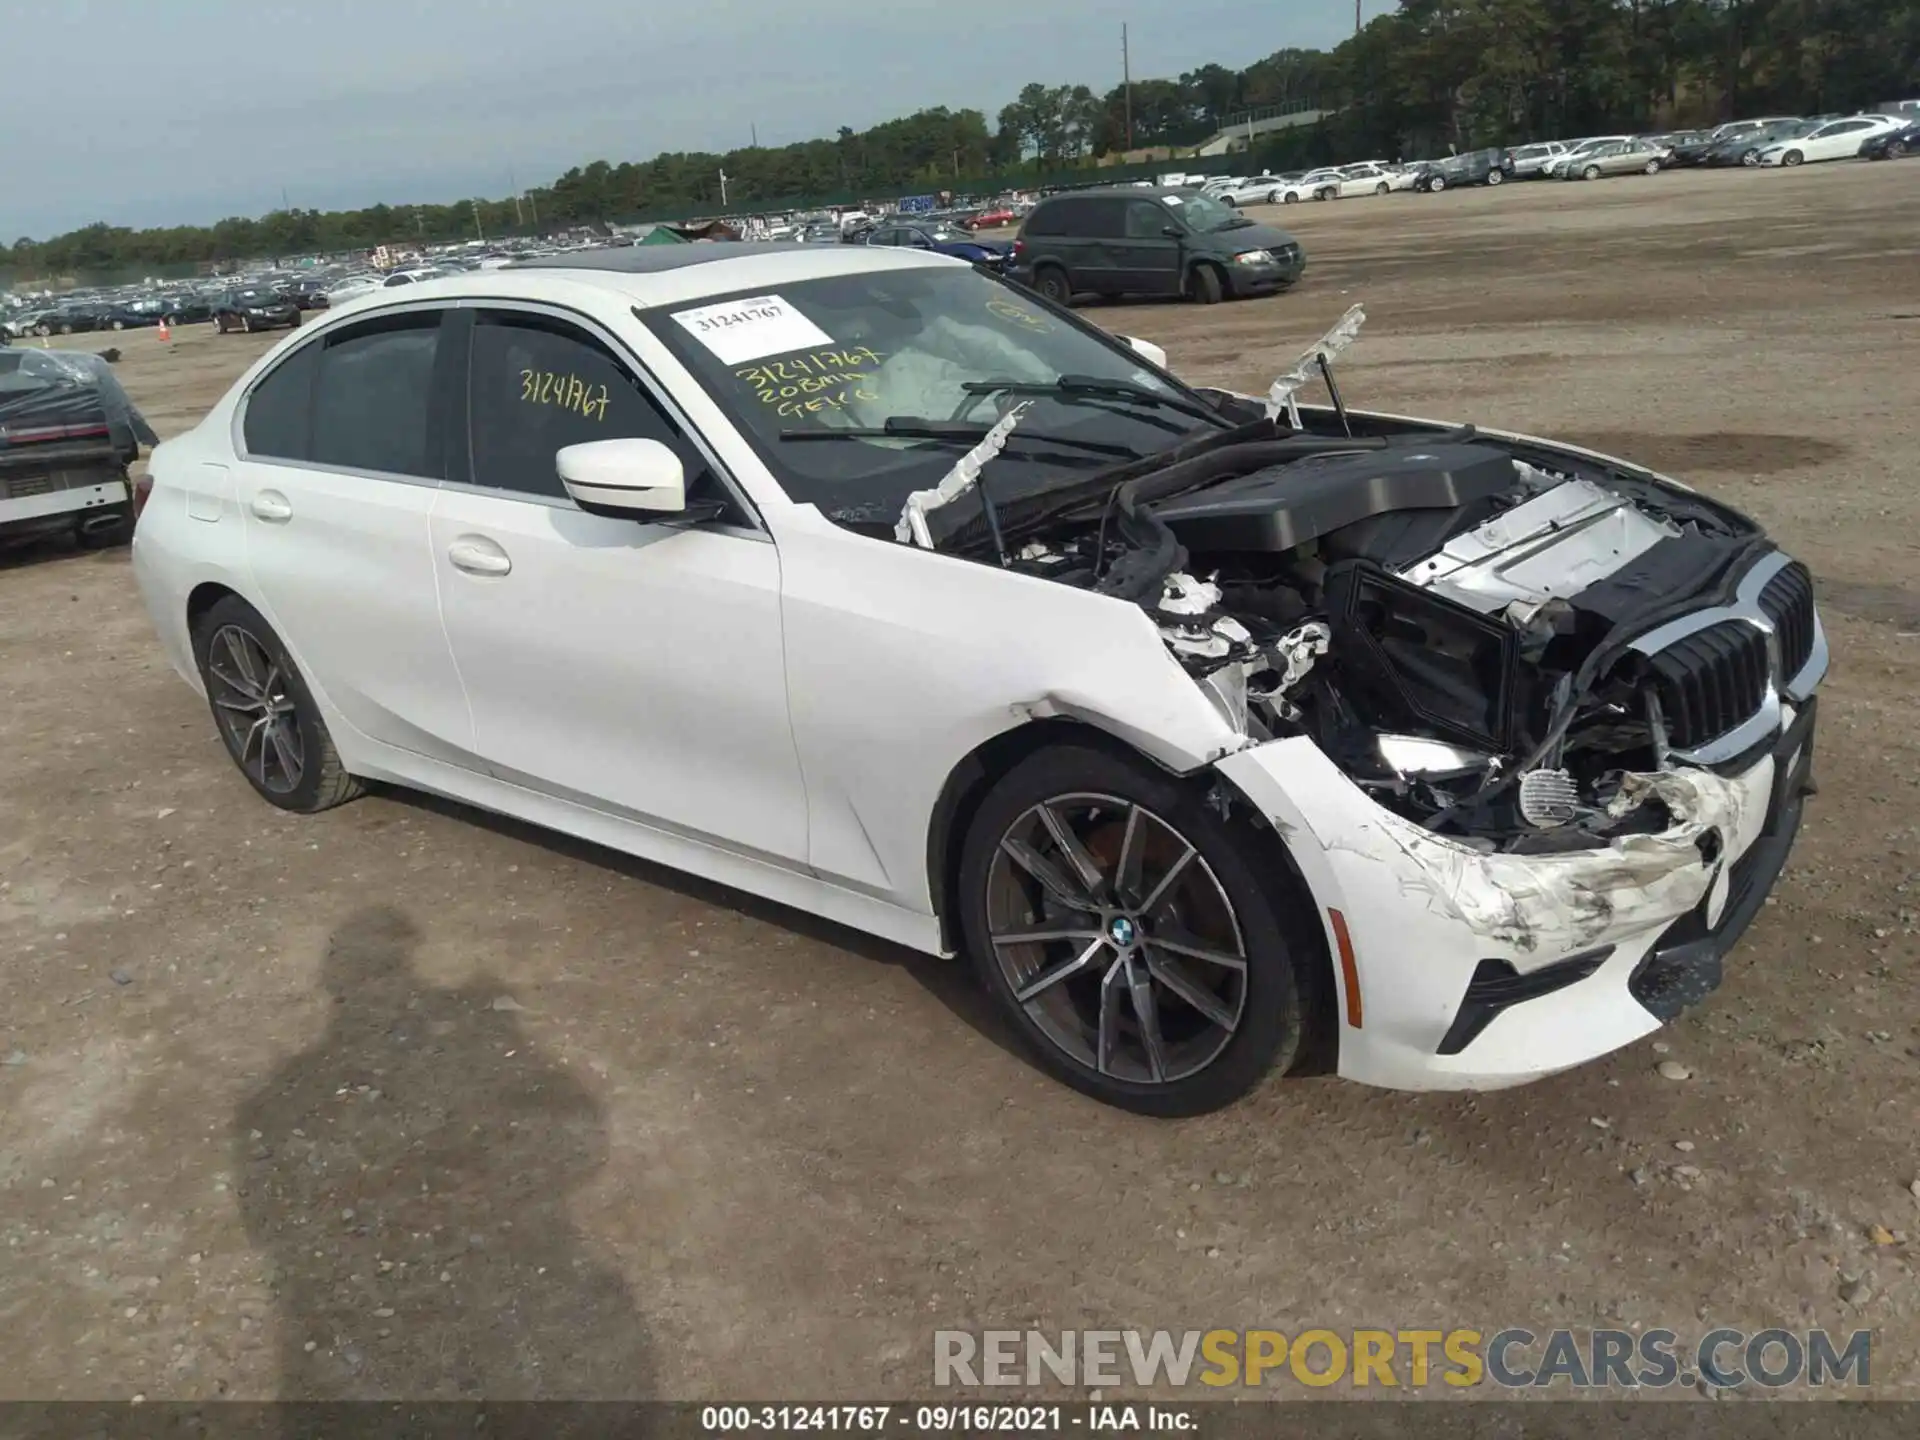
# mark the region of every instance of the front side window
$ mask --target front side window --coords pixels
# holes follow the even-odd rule
[[[325,337],[313,380],[311,458],[317,463],[431,479],[442,479],[442,451],[431,428],[433,380],[440,333],[440,312],[430,311],[391,316],[343,327]]]
[[[1126,234],[1128,238],[1163,239],[1166,228],[1173,223],[1171,217],[1158,205],[1149,201],[1133,201],[1128,203],[1126,215]]]
[[[704,461],[623,363],[603,343],[565,320],[523,312],[481,312],[473,329],[469,370],[469,418],[473,484],[554,499],[566,496],[556,468],[556,452],[571,445],[608,439],[641,438],[657,440],[674,450],[685,466],[689,497],[716,497],[717,484],[706,476]]]
[[[1017,289],[968,267],[929,267],[822,277],[640,312],[641,317],[754,446],[788,496],[844,524],[890,528],[910,492],[934,485],[1010,407],[1031,401],[1013,439],[992,466],[1003,494],[1032,493],[1134,455],[1165,449],[1204,421],[1180,409],[1205,402],[1144,366],[1133,352],[1093,328],[1043,308]],[[1173,404],[1085,394],[1085,381],[1141,390]],[[942,436],[885,434],[893,430],[948,427]],[[1075,394],[1059,389],[1063,376],[1081,386]]]

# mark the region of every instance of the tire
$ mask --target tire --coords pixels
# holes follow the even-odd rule
[[[1503,171],[1498,168],[1494,168],[1489,171],[1486,182],[1488,186],[1499,186],[1505,182],[1506,177]]]
[[[74,327],[69,323],[61,323],[58,328],[58,333],[64,336],[74,334]]]
[[[1741,160],[1742,167],[1758,167],[1758,152],[1754,150],[1749,150],[1742,153]]]
[[[345,770],[311,694],[277,635],[253,607],[231,594],[214,604],[194,627],[193,650],[217,730],[231,758],[258,795],[278,808],[297,813],[315,813],[343,803],[361,794],[364,784]],[[263,732],[257,727],[261,718],[274,722]],[[276,728],[283,744],[272,740]]]
[[[1035,290],[1044,298],[1055,304],[1065,307],[1071,305],[1073,292],[1067,273],[1060,266],[1048,264],[1036,268],[1034,286]]]
[[[223,317],[216,315],[212,318],[215,333],[222,335],[226,333],[226,327]]]
[[[1258,832],[1216,814],[1193,785],[1130,757],[1078,744],[1040,750],[1005,775],[982,801],[963,843],[959,893],[965,946],[983,984],[1043,1068],[1082,1092],[1128,1111],[1166,1117],[1202,1114],[1238,1100],[1274,1069],[1292,1066],[1302,1053],[1325,965],[1286,919],[1313,915],[1312,906],[1273,883]],[[1091,889],[1057,840],[1068,835],[1094,876]],[[1113,884],[1130,854],[1133,883]],[[1055,889],[1038,880],[1022,853],[1047,873]],[[1007,938],[1047,930],[1069,933],[1042,939]]]
[[[1385,196],[1390,193],[1391,187],[1388,183],[1383,181],[1376,186],[1374,193],[1378,196]]]
[[[1662,167],[1660,163],[1656,158],[1647,162],[1642,172],[1650,176],[1659,174]]]
[[[1582,180],[1593,181],[1601,177],[1602,172],[1597,165],[1589,165],[1582,170]]]
[[[1208,264],[1196,265],[1191,274],[1189,289],[1193,299],[1203,305],[1218,304],[1225,296],[1225,287],[1222,276],[1216,267]]]
[[[117,332],[122,331],[127,327],[123,320],[116,318],[111,323],[111,329]]]
[[[1796,167],[1802,164],[1804,160],[1802,152],[1795,150],[1787,150],[1780,159],[1783,167]]]
[[[76,523],[75,540],[78,547],[85,550],[102,550],[127,544],[133,537],[134,517],[130,503],[117,508],[117,524],[86,530]],[[82,517],[89,521],[101,518],[101,511],[92,511]]]
[[[53,332],[49,326],[42,324],[34,327],[33,333],[37,336],[43,338],[49,337]]]
[[[163,323],[170,329],[179,326],[180,322],[177,316],[168,315],[163,317]]]
[[[299,328],[303,320],[303,316],[297,311],[289,322],[289,328]]]
[[[1908,147],[1904,141],[1895,140],[1888,143],[1885,152],[1885,158],[1898,160],[1906,156]]]
[[[1221,196],[1221,199],[1228,209],[1239,209],[1238,204],[1231,195]]]
[[[1428,180],[1427,188],[1430,193],[1440,193],[1447,188],[1448,183],[1443,176],[1435,175]]]
[[[1293,192],[1289,191],[1284,194],[1283,203],[1290,205],[1299,203],[1300,198],[1297,192]],[[1269,203],[1273,203],[1271,196]]]

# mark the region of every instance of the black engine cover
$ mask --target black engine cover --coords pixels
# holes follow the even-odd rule
[[[1153,511],[1192,552],[1283,552],[1358,522],[1397,511],[1473,508],[1512,491],[1517,481],[1514,461],[1500,449],[1468,443],[1414,444],[1355,453],[1313,457],[1247,474],[1165,502]]]

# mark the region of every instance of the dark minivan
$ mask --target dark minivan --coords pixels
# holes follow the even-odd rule
[[[1028,216],[1011,254],[1010,275],[1058,304],[1069,304],[1076,294],[1187,296],[1204,303],[1285,288],[1298,281],[1305,268],[1304,252],[1291,235],[1253,221],[1216,199],[1188,190],[1130,187],[1059,194],[1041,201]]]

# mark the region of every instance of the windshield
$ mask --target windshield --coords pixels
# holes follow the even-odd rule
[[[1216,231],[1231,226],[1251,224],[1237,210],[1208,195],[1193,194],[1182,196],[1166,196],[1166,203],[1180,210],[1188,225],[1196,231]]]
[[[1105,397],[967,392],[968,382],[1007,381],[1023,386],[1051,386],[1067,375],[1138,388],[1189,404],[1205,402],[1152,372],[1122,344],[1041,306],[1009,285],[967,267],[939,265],[838,275],[642,312],[641,317],[748,438],[791,499],[813,504],[839,523],[892,526],[910,493],[936,485],[973,441],[896,437],[817,439],[826,433],[914,420],[987,428],[1018,402],[1032,405],[1017,427],[1024,439],[1010,444],[987,470],[997,498],[1031,495],[1132,453],[1162,450],[1203,422],[1172,409]],[[783,437],[783,432],[809,432],[814,442]]]

